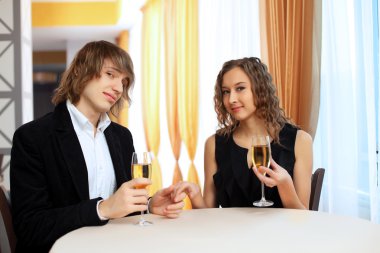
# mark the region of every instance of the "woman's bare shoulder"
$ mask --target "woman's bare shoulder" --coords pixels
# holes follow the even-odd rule
[[[214,134],[210,136],[206,139],[205,144],[205,148],[210,148],[215,147],[215,134]]]
[[[297,142],[301,144],[309,144],[313,142],[312,138],[310,134],[303,130],[299,130],[297,131],[296,142]]]

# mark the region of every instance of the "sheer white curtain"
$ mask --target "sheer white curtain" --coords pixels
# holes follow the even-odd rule
[[[379,36],[380,32],[380,23],[379,25],[380,19],[379,20],[380,12],[380,5],[378,0],[373,0],[374,3],[373,10],[375,22],[374,29],[374,34],[376,35],[377,39],[374,44],[375,52],[374,56],[375,58],[375,72],[376,70],[375,79],[375,88],[376,100],[377,136],[376,134],[377,147],[376,151],[377,157],[376,159],[377,163],[377,180],[376,185],[377,189],[371,190],[376,192],[374,197],[372,199],[373,204],[371,203],[372,208],[371,211],[376,216],[372,219],[379,223],[380,217],[380,158],[380,40]],[[377,5],[377,8],[374,6]],[[371,187],[375,187],[374,185]]]
[[[376,121],[378,117],[378,109],[376,109],[378,84],[378,36],[377,11],[377,1],[368,1],[324,0],[323,5],[321,83],[321,97],[319,121],[316,136],[314,142],[314,167],[326,167],[326,172],[321,202],[321,209],[332,213],[349,215],[368,219],[378,223],[380,214],[379,203],[379,188],[377,184],[376,143]]]
[[[224,62],[233,59],[253,56],[260,57],[259,7],[258,0],[199,0],[199,60],[200,100],[200,117],[199,121],[201,125],[200,127],[196,161],[202,187],[203,187],[203,164],[204,142],[210,135],[214,134],[217,127],[217,121],[213,102],[214,90],[214,86],[218,72],[221,68]]]

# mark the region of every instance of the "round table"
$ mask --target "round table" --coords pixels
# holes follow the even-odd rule
[[[172,219],[150,214],[144,216],[147,220],[152,221],[155,225],[144,227],[134,225],[138,220],[140,216],[135,216],[112,220],[105,226],[80,228],[65,235],[56,241],[51,251],[56,253],[63,252],[140,252],[174,252],[178,253],[185,252],[263,252],[267,253],[274,252],[310,253],[335,252],[354,253],[380,252],[380,226],[363,219],[332,215],[327,213],[304,210],[261,208],[211,208],[212,209],[185,210],[178,219]]]

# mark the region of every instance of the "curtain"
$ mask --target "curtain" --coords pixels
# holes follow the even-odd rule
[[[380,28],[379,22],[380,6],[377,0],[373,0],[374,6],[373,4],[374,27],[374,37],[379,39],[374,39],[374,54],[375,76],[375,88],[376,104],[376,108],[375,112],[377,125],[376,136],[376,140],[377,146],[376,150],[377,158],[376,157],[377,164],[376,168],[377,178],[376,184],[371,184],[371,192],[375,192],[370,196],[375,196],[371,198],[371,214],[378,214],[371,218],[379,223],[380,217],[379,219],[380,209],[380,192],[379,188],[380,182],[380,84],[379,80],[380,74],[379,76],[380,70],[380,48],[379,37],[380,31],[379,26]]]
[[[176,33],[177,76],[178,86],[178,110],[180,135],[187,149],[191,163],[189,168],[187,180],[194,183],[199,184],[198,174],[195,167],[194,162],[197,147],[198,133],[198,101],[199,97],[198,58],[199,51],[198,48],[198,2],[194,1],[178,0],[175,5]],[[191,205],[189,201],[186,201],[186,208],[190,208]]]
[[[161,0],[149,0],[143,8],[142,41],[142,87],[141,91],[142,97],[142,102],[143,122],[147,149],[155,155],[152,162],[152,185],[149,187],[151,196],[157,191],[162,188],[162,180],[161,169],[158,160],[158,155],[160,143],[160,89],[161,67],[161,45],[162,23]]]
[[[202,145],[198,145],[196,158],[199,164],[203,164],[204,156],[204,143],[208,137],[214,134],[217,129],[217,117],[214,108],[214,103],[213,99],[214,93],[214,87],[217,75],[222,67],[223,63],[229,60],[253,56],[260,57],[259,18],[258,0],[209,0],[205,1],[199,1],[199,40],[199,81],[200,85],[199,94],[199,120],[201,123],[199,130],[199,139]],[[205,173],[200,173],[199,175],[201,182]]]
[[[174,184],[183,180],[183,178],[178,161],[180,157],[181,143],[181,138],[179,128],[179,122],[178,107],[179,103],[178,98],[177,62],[177,55],[176,24],[176,0],[168,0],[164,2],[164,36],[165,58],[165,76],[166,84],[165,88],[166,100],[166,112],[168,129],[170,142],[175,161],[175,165],[172,182]]]
[[[379,116],[375,106],[379,103],[378,89],[379,57],[378,18],[377,1],[348,1],[342,0],[334,1],[324,0],[323,7],[321,77],[321,103],[318,127],[314,143],[315,167],[326,167],[326,172],[321,200],[321,209],[328,212],[364,218],[379,223],[380,219],[380,195],[376,157],[376,137],[378,133],[376,129],[376,120]]]
[[[314,136],[316,128],[318,115],[319,99],[320,68],[321,32],[320,28],[321,18],[321,0],[286,0],[282,1],[272,0],[260,0],[260,14],[262,54],[263,61],[267,63],[269,70],[272,75],[280,100],[281,106],[285,111],[286,115],[302,128]]]
[[[214,87],[216,77],[224,62],[228,60],[253,56],[260,56],[259,21],[258,0],[209,0],[198,2],[199,23],[198,30],[199,36],[198,61],[196,69],[199,81],[198,96],[198,120],[197,131],[198,137],[193,136],[198,143],[195,150],[194,164],[200,164],[198,168],[198,181],[203,182],[204,175],[201,171],[204,155],[204,142],[210,135],[214,134],[217,128],[217,121],[213,103]],[[139,76],[146,77],[146,69],[140,71],[140,67],[145,68],[139,61],[144,61],[139,54],[141,48],[149,45],[146,41],[141,41],[139,25],[134,25],[130,33],[130,52],[136,68],[136,83],[132,95],[132,102],[129,112],[129,127],[133,135],[135,147],[141,146],[141,140],[148,139],[142,131],[140,107],[140,80]],[[160,152],[160,161],[164,161],[162,168],[163,181],[166,187],[177,176],[173,175],[173,168],[176,162],[173,157],[174,151],[170,137],[165,138],[169,129],[173,129],[165,118],[172,113],[160,111],[160,149],[167,152]],[[179,66],[177,48],[173,46],[172,54],[176,55],[174,59],[175,63],[174,69],[167,59],[161,62],[167,64],[165,68],[167,72],[173,70],[177,82],[177,104],[178,121],[181,114],[179,108],[180,97],[178,93],[179,85],[178,69],[174,70]],[[183,151],[178,162],[184,174],[188,174],[189,159]],[[173,82],[169,80],[160,86],[162,98],[168,91],[166,86]],[[163,102],[172,101],[167,95],[167,99],[160,101],[162,107],[167,109]],[[179,2],[178,1],[163,1],[168,5]],[[176,17],[169,17],[165,13],[165,19],[176,19]],[[173,36],[177,39],[177,35],[170,34],[164,36]],[[178,22],[173,25],[177,29]],[[166,49],[168,45],[161,47]],[[189,49],[182,47],[185,51]],[[165,56],[169,58],[166,51]]]

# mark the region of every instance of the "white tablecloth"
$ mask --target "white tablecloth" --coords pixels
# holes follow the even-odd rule
[[[332,215],[326,213],[302,210],[283,209],[235,208],[216,208],[184,211],[178,219],[169,219],[155,215],[145,215],[147,220],[153,221],[154,226],[142,227],[134,225],[140,216],[111,220],[106,226],[92,227],[85,227],[71,232],[57,240],[53,247],[51,252],[57,253],[64,252],[131,252],[135,253],[170,252],[257,252],[268,253],[272,252],[281,253],[290,252],[311,253],[334,252],[355,253],[380,252],[380,225],[362,219]]]

